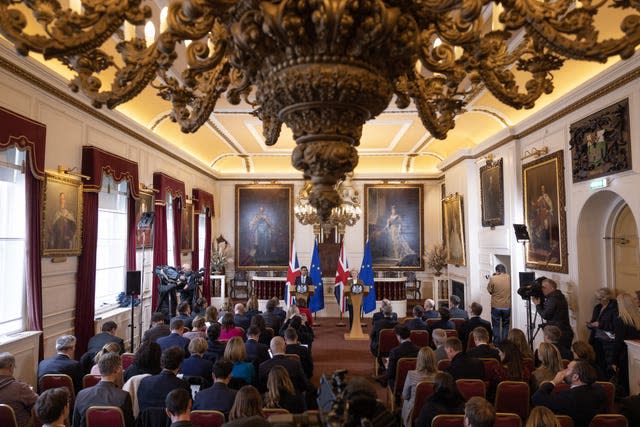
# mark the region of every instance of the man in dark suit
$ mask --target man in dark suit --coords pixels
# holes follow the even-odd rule
[[[286,345],[285,352],[287,354],[297,354],[300,358],[301,363],[306,376],[309,380],[313,375],[313,363],[311,353],[307,347],[298,342],[298,336],[296,330],[293,328],[286,328],[284,336]]]
[[[295,278],[294,286],[297,288],[297,286],[301,285],[305,285],[308,287],[313,285],[312,281],[308,274],[308,270],[306,266],[302,266],[300,269],[301,274]]]
[[[252,362],[257,370],[260,364],[266,360],[270,359],[267,346],[259,342],[260,335],[260,331],[258,327],[254,325],[249,327],[247,331],[247,341],[245,342],[245,346],[247,354],[247,359]]]
[[[189,304],[187,301],[183,301],[178,304],[178,315],[170,320],[178,319],[182,320],[184,326],[191,330],[192,328],[193,317],[191,315],[191,309]]]
[[[467,321],[463,322],[458,331],[459,337],[463,345],[463,351],[465,350],[468,342],[468,338],[471,331],[477,327],[481,327],[485,328],[488,332],[490,338],[492,335],[492,330],[491,323],[485,320],[480,317],[482,313],[483,309],[482,305],[474,301],[471,305],[471,316]]]
[[[156,342],[158,338],[162,337],[167,336],[171,333],[170,327],[165,323],[165,318],[164,314],[160,312],[152,313],[151,322],[151,328],[146,331],[143,336],[143,341],[147,341]]]
[[[424,314],[424,311],[421,305],[415,305],[412,310],[413,318],[406,321],[405,320],[405,324],[410,331],[417,330],[427,330],[427,324],[422,318]]]
[[[165,411],[167,416],[171,422],[170,427],[193,427],[190,418],[192,408],[191,393],[181,389],[175,389],[167,394],[165,401]]]
[[[430,318],[436,318],[440,317],[440,316],[439,312],[435,309],[435,303],[433,299],[425,299],[424,306],[423,320],[425,320],[425,321]]]
[[[301,363],[296,360],[293,360],[286,357],[285,352],[286,345],[284,340],[281,336],[276,336],[271,340],[270,349],[274,357],[260,364],[258,377],[259,381],[259,389],[262,394],[268,390],[266,385],[269,372],[273,366],[277,365],[282,366],[287,370],[296,391],[301,393],[307,391],[309,388]]]
[[[484,371],[483,362],[466,354],[462,353],[462,345],[460,340],[455,337],[449,337],[445,343],[445,351],[451,362],[450,366],[445,371],[451,374],[456,379],[483,379]]]
[[[372,324],[373,326],[377,322],[385,317],[384,312],[385,307],[391,307],[391,302],[387,299],[383,299],[381,302],[381,306],[378,312],[374,313],[372,319]],[[397,322],[397,313],[395,313],[391,310],[392,311],[391,318],[395,321]]]
[[[182,336],[184,332],[184,324],[182,320],[174,318],[171,322],[170,329],[172,334],[157,339],[156,343],[157,342],[160,346],[163,351],[171,347],[176,346],[182,348],[184,352],[186,357],[189,357],[189,353],[188,348],[190,340]]]
[[[122,379],[123,371],[121,358],[118,354],[112,353],[107,353],[101,357],[98,364],[101,376],[101,380],[97,385],[81,390],[76,397],[73,414],[73,427],[86,427],[86,413],[90,406],[115,406],[121,409],[124,417],[125,425],[131,427],[134,425],[134,419],[132,407],[132,402],[129,393],[120,389],[118,383]]]
[[[227,386],[231,378],[231,372],[234,364],[227,360],[220,360],[214,363],[212,377],[214,382],[211,387],[200,391],[196,396],[193,406],[193,410],[215,410],[223,412],[226,418],[234,402],[237,391],[232,389]]]
[[[146,408],[155,407],[163,407],[167,394],[171,391],[177,388],[181,388],[191,392],[190,385],[186,382],[176,376],[184,359],[184,351],[180,348],[176,347],[172,347],[162,352],[161,363],[162,370],[159,374],[143,378],[137,390],[137,398],[141,415]]]
[[[76,343],[76,338],[72,335],[62,335],[56,341],[56,349],[57,353],[55,357],[43,360],[39,363],[38,372],[38,381],[44,374],[65,374],[70,376],[73,382],[76,395],[82,388],[83,370],[79,362],[73,359]]]
[[[405,357],[416,357],[420,349],[410,341],[410,331],[405,325],[398,325],[394,327],[396,335],[400,344],[390,351],[387,372],[387,381],[394,388],[397,364],[399,359]]]
[[[88,343],[88,347],[87,352],[95,355],[99,351],[103,348],[104,345],[111,342],[115,342],[119,344],[120,348],[120,354],[124,353],[124,340],[116,335],[118,325],[113,321],[108,321],[102,324],[101,333],[97,334],[91,338]]]
[[[265,326],[273,329],[276,334],[277,334],[282,326],[283,320],[277,311],[279,302],[276,296],[267,301],[266,312],[262,314],[263,318],[265,322]]]
[[[575,427],[588,427],[593,417],[597,414],[606,412],[606,396],[602,387],[594,383],[596,379],[595,369],[586,361],[571,361],[566,369],[557,373],[551,382],[543,382],[531,398],[533,406],[541,405],[547,407],[556,414],[568,415],[573,419]],[[570,389],[553,393],[554,387],[564,381],[570,384]]]
[[[542,292],[545,298],[532,297],[531,299],[536,305],[536,309],[542,318],[547,321],[547,324],[555,326],[559,328],[562,334],[558,342],[559,346],[566,348],[570,348],[573,340],[574,334],[569,321],[568,303],[563,293],[557,289],[557,283],[551,279],[545,278],[539,278]]]
[[[241,303],[237,303],[234,307],[234,320],[235,326],[242,327],[245,332],[249,329],[250,323],[250,319],[245,313],[245,306]]]
[[[378,321],[374,323],[372,329],[370,333],[370,349],[375,358],[378,354],[379,337],[381,329],[393,329],[397,325],[397,321],[392,319],[392,314],[393,314],[391,305],[385,305],[383,309],[384,317]],[[378,363],[380,367],[384,366],[382,359],[383,358],[379,358]]]
[[[461,303],[461,298],[456,295],[451,295],[449,299],[450,305],[450,312],[451,318],[462,318],[466,320],[469,318],[468,313],[464,309],[459,307]]]
[[[475,347],[466,352],[470,357],[477,358],[494,358],[500,362],[500,358],[498,350],[494,348],[489,345],[490,335],[484,327],[479,326],[471,332],[475,343]]]

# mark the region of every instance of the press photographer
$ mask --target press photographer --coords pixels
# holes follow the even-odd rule
[[[158,303],[155,311],[163,313],[166,319],[165,321],[168,322],[170,318],[175,316],[177,304],[177,296],[176,294],[177,282],[180,276],[179,272],[173,267],[166,265],[160,265],[155,268],[154,272],[159,279],[158,286]]]
[[[531,300],[535,303],[537,311],[547,324],[556,326],[561,330],[562,334],[558,342],[562,347],[570,348],[574,335],[569,321],[568,304],[564,295],[557,287],[556,282],[551,279],[545,277],[537,278],[532,288],[539,282],[543,298],[537,293],[531,295]]]
[[[196,271],[192,271],[192,265],[186,262],[182,267],[177,283],[177,290],[180,294],[180,302],[187,302],[192,307],[194,306],[198,287],[202,282],[201,275]]]

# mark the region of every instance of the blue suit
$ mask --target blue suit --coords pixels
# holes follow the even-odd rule
[[[138,405],[141,413],[147,408],[154,407],[165,407],[165,400],[168,393],[177,388],[181,388],[187,391],[191,394],[191,389],[189,384],[175,375],[171,371],[163,370],[160,374],[143,378],[137,390]]]
[[[55,357],[47,359],[41,361],[38,368],[38,379],[46,374],[65,374],[70,376],[73,382],[76,395],[82,388],[82,379],[84,374],[81,365],[78,361],[71,359],[66,354],[57,354]]]
[[[185,338],[180,335],[176,333],[172,333],[169,335],[164,337],[158,338],[156,342],[161,347],[162,351],[175,346],[182,348],[185,352],[185,358],[190,356],[188,348],[190,341],[189,339]]]
[[[202,377],[205,381],[205,386],[210,386],[212,383],[212,374],[213,362],[209,360],[203,358],[197,355],[191,355],[190,357],[184,360],[180,368],[180,373],[186,376],[195,376]]]
[[[114,383],[105,381],[100,381],[97,385],[81,390],[75,401],[73,415],[73,423],[74,427],[82,427],[86,426],[86,413],[90,406],[115,406],[120,408],[123,413],[126,427],[132,427],[134,424],[134,419],[132,407],[132,402],[129,393],[118,388]]]
[[[229,388],[227,385],[221,382],[215,382],[211,387],[203,390],[197,394],[193,406],[192,410],[216,410],[222,412],[227,416],[234,402],[237,391]]]

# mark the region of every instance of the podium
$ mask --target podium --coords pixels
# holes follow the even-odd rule
[[[350,295],[352,307],[353,316],[351,329],[349,333],[345,333],[344,336],[345,340],[369,340],[369,335],[363,334],[361,325],[360,316],[363,296],[369,294],[369,287],[362,284],[362,282],[357,282],[352,284],[345,289],[345,295]]]
[[[293,284],[289,284],[289,290],[290,294],[294,296],[296,299],[300,298],[304,298],[308,306],[310,296],[312,296],[315,292],[315,286],[311,285],[305,286],[307,285],[301,285],[297,287]]]

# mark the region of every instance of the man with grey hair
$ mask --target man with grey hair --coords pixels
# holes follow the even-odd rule
[[[285,340],[280,336],[275,336],[270,343],[270,349],[272,354],[272,358],[261,363],[258,368],[259,373],[258,377],[259,389],[262,392],[267,391],[267,380],[270,370],[277,365],[282,366],[288,371],[291,381],[297,392],[301,393],[313,389],[307,381],[300,361],[291,359],[285,355],[286,347]]]
[[[425,320],[425,321],[430,318],[438,318],[441,316],[435,308],[435,303],[433,299],[427,298],[429,299],[425,299],[424,306],[423,320]]]
[[[466,320],[469,318],[468,313],[464,309],[460,308],[461,300],[460,296],[455,295],[451,295],[449,299],[450,305],[450,310],[451,318],[462,318]]]
[[[246,333],[250,325],[250,319],[246,315],[246,310],[244,304],[238,302],[234,307],[234,321],[235,325],[243,328]]]
[[[0,404],[4,404],[8,405],[12,408],[19,426],[29,426],[31,419],[31,409],[35,403],[38,396],[33,391],[29,385],[14,378],[14,371],[16,363],[15,358],[11,353],[5,352],[0,353]]]
[[[76,393],[80,391],[82,387],[83,370],[80,363],[72,358],[75,352],[76,340],[75,336],[71,335],[62,335],[56,341],[56,356],[41,361],[38,368],[38,381],[44,374],[65,374],[70,376],[73,382]]]
[[[381,329],[394,329],[398,322],[392,318],[392,314],[393,314],[391,305],[385,305],[383,308],[383,315],[385,316],[374,324],[370,334],[370,349],[372,354],[377,358],[378,352],[379,336]],[[379,362],[379,366],[384,366],[381,359],[377,362]]]
[[[372,322],[372,326],[373,325],[384,317],[384,310],[386,306],[391,307],[391,301],[385,298],[381,300],[381,306],[379,310],[379,312],[373,314]],[[397,321],[398,315],[397,317],[397,313],[392,312],[391,316],[394,321]]]
[[[94,386],[81,390],[76,397],[73,413],[73,427],[86,427],[86,413],[89,408],[93,406],[114,406],[121,409],[124,417],[125,425],[131,427],[134,425],[134,421],[131,397],[128,392],[120,389],[117,385],[122,383],[123,370],[121,356],[114,352],[105,354],[101,357],[98,363],[101,379],[99,383]]]

